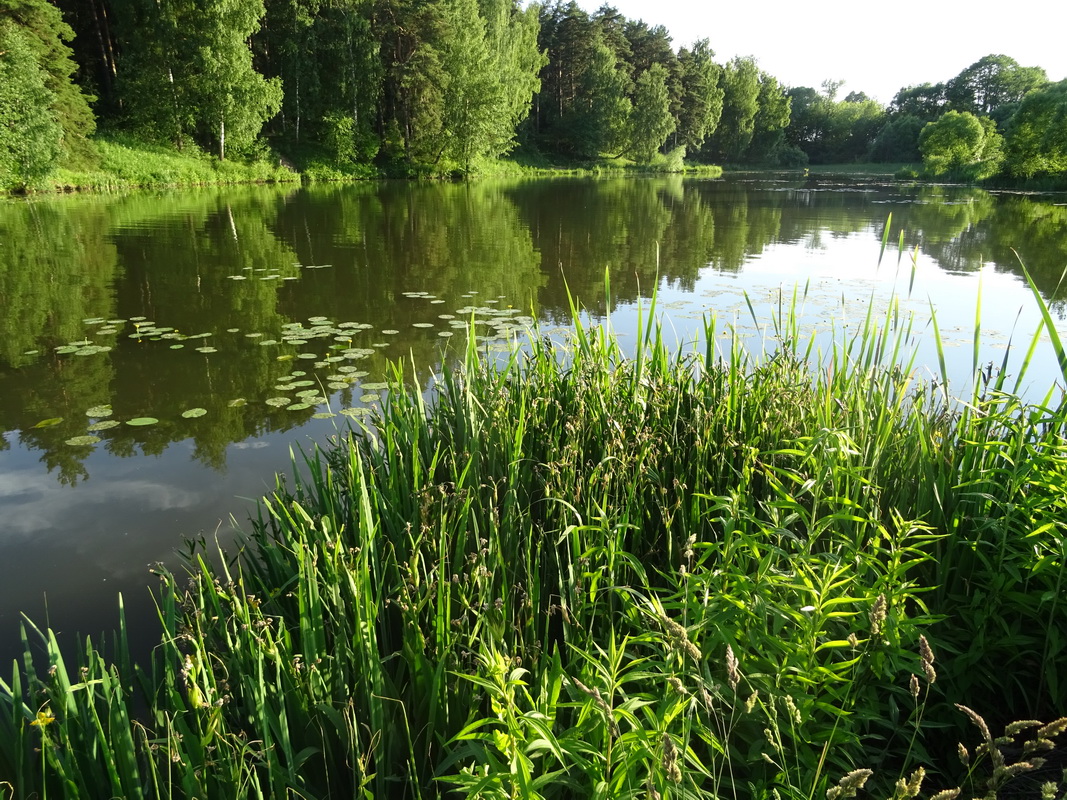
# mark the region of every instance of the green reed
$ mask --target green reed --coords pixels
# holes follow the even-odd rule
[[[789,797],[852,796],[869,776],[885,797],[916,797],[926,769],[941,787],[974,785],[975,772],[958,761],[955,744],[971,734],[953,702],[1003,718],[1056,716],[1067,706],[1067,688],[1058,677],[1067,619],[1060,597],[1066,545],[1067,464],[1063,402],[1025,403],[990,372],[965,402],[915,377],[912,324],[893,307],[820,352],[799,328],[800,291],[782,302],[767,356],[755,357],[709,319],[703,356],[669,348],[650,308],[634,355],[626,357],[608,326],[584,326],[574,303],[575,331],[567,346],[534,335],[500,359],[481,353],[472,337],[458,367],[436,377],[427,403],[422,371],[397,364],[396,384],[373,427],[340,433],[328,447],[297,455],[293,477],[280,476],[237,553],[216,554],[202,543],[190,546],[187,575],[159,569],[161,641],[146,666],[132,666],[121,630],[110,663],[90,643],[67,661],[51,633],[28,626],[27,657],[0,686],[0,784],[17,797]]]

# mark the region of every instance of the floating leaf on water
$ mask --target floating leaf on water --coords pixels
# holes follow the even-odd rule
[[[436,334],[440,337],[445,338],[452,337],[455,333],[451,331],[441,331]]]
[[[170,345],[169,349],[175,350],[184,348],[184,345],[180,344],[172,344],[174,345]]]
[[[318,358],[317,354],[311,353],[301,353],[297,354],[297,358],[309,360]]]
[[[139,417],[127,421],[126,424],[132,426],[147,426],[155,424],[159,422],[158,418],[148,417]]]
[[[309,322],[316,323],[328,321],[329,318],[325,316],[313,316],[308,318]]]
[[[293,370],[291,375],[296,378],[301,378],[307,375],[306,371],[297,370]]]
[[[93,435],[82,435],[80,436],[76,436],[66,440],[66,444],[72,446],[87,446],[101,442],[101,438]]]
[[[58,354],[68,354],[76,352],[79,348],[69,345],[61,346],[55,348],[55,352]]]
[[[99,418],[110,417],[113,413],[112,405],[98,405],[88,408],[85,413],[87,417]]]
[[[311,408],[310,404],[303,402],[298,402],[287,406],[286,410],[292,411],[296,411],[305,410]]]
[[[361,403],[370,404],[378,402],[380,399],[380,395],[375,393],[369,393],[362,395],[359,399]]]
[[[197,351],[205,354],[218,352],[216,348],[208,346],[203,346],[205,347],[200,347],[196,348]]]
[[[42,420],[35,424],[32,428],[45,428],[57,425],[63,421],[64,417],[54,417]]]
[[[232,280],[239,281],[247,280],[247,276],[241,275],[229,275],[228,278]]]
[[[390,384],[386,382],[370,382],[362,384],[363,389],[373,391],[385,390],[389,388]]]
[[[447,314],[442,314],[438,315],[438,318],[441,319],[446,320],[450,320],[455,319],[455,315],[445,313]]]
[[[121,423],[115,420],[102,420],[88,426],[87,429],[90,432],[96,432],[118,427]]]
[[[319,412],[312,415],[312,419],[325,419],[334,417],[337,415],[333,412],[327,411]]]
[[[105,326],[96,329],[95,334],[98,335],[109,335],[114,334],[118,332],[118,328],[111,326]]]
[[[92,317],[88,318],[84,318],[83,323],[87,325],[98,325],[104,323],[105,319],[101,317]]]
[[[230,401],[226,404],[230,408],[236,408],[244,406],[247,404],[247,400],[244,398],[236,398]]]
[[[430,328],[434,327],[433,323],[419,322],[417,323],[413,323],[412,327],[421,328]]]
[[[431,304],[441,304],[446,302],[445,300],[441,299],[435,299],[431,301]]]
[[[235,328],[228,328],[227,331],[229,333],[234,333],[239,332],[239,328],[233,327]]]
[[[359,417],[366,416],[370,413],[369,409],[362,407],[348,407],[350,408],[345,408],[340,411],[341,414],[350,417]]]
[[[361,323],[349,321],[341,323],[336,327],[343,329],[348,328],[354,328],[358,329],[361,328]]]
[[[266,404],[275,407],[282,407],[287,406],[291,403],[291,399],[287,397],[272,397],[265,400]]]
[[[68,343],[70,346],[78,348],[85,347],[93,345],[93,341],[86,339],[82,340]]]
[[[288,361],[293,360],[294,356],[291,354],[284,354],[276,357],[276,361]]]
[[[188,419],[201,417],[207,414],[207,410],[203,408],[197,407],[182,412],[181,416]]]
[[[250,332],[252,333],[247,333],[244,335],[248,338],[253,338],[262,337],[264,334],[261,332]]]
[[[348,383],[337,381],[327,383],[327,388],[336,391],[347,389],[349,385]]]
[[[293,382],[293,387],[301,387],[314,386],[316,381],[310,380],[298,380]]]
[[[125,324],[128,320],[119,318],[120,319],[112,319],[106,321],[110,325],[121,325]]]
[[[283,278],[283,280],[288,281],[293,281],[298,280],[298,276],[287,276]]]
[[[26,350],[28,351],[24,351],[23,355],[29,356],[34,355],[36,355],[40,352],[37,350]]]
[[[146,316],[132,316],[134,317],[129,317],[130,321],[138,322],[146,320]]]
[[[323,363],[327,364],[331,364],[344,361],[346,357],[342,356],[332,356],[325,358]]]
[[[296,384],[291,383],[276,384],[273,388],[277,391],[282,392],[292,391],[295,387],[296,389]]]
[[[264,339],[257,343],[261,346],[268,346],[278,344],[278,341],[273,339]]]
[[[286,343],[294,345],[303,345],[307,344],[307,339],[292,338],[288,338],[284,340]]]
[[[384,329],[380,332],[385,335],[395,335],[399,334],[399,330],[393,329]]]

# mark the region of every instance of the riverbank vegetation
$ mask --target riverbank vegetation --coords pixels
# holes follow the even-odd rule
[[[785,86],[749,56],[718,63],[708,39],[676,49],[665,27],[625,17],[607,4],[590,14],[573,1],[526,5],[514,0],[438,0],[416,4],[385,0],[350,0],[325,6],[316,0],[231,0],[205,5],[183,0],[162,4],[140,0],[3,0],[0,11],[0,189],[20,191],[127,183],[109,168],[106,150],[117,138],[194,154],[209,153],[221,163],[248,162],[253,181],[285,162],[317,181],[385,176],[453,177],[500,172],[499,157],[520,152],[520,159],[575,165],[574,169],[611,169],[618,158],[635,165],[692,163],[789,167],[865,161],[922,164],[923,175],[939,179],[1061,186],[1067,169],[1067,147],[1059,133],[1067,104],[1065,82],[1050,83],[1041,67],[1024,67],[1003,54],[985,56],[947,82],[902,88],[887,108],[856,90],[839,99],[842,81],[826,81],[821,88]]]
[[[159,570],[160,644],[142,664],[131,658],[121,629],[113,641],[62,654],[54,634],[27,627],[26,658],[0,682],[0,784],[18,797],[621,797],[842,798],[865,790],[883,798],[1060,795],[1067,692],[1058,668],[1064,656],[1067,469],[1061,389],[1032,404],[1015,395],[1041,332],[1022,344],[1028,353],[1017,375],[976,363],[974,393],[955,400],[942,379],[923,380],[913,361],[913,324],[893,308],[820,349],[798,329],[800,295],[774,321],[774,339],[763,356],[746,353],[729,329],[708,322],[703,352],[675,355],[649,316],[629,357],[609,328],[578,325],[566,345],[536,334],[503,356],[481,353],[472,339],[456,368],[435,376],[428,394],[422,368],[397,365],[398,384],[373,424],[304,455],[263,502],[241,548],[219,557],[203,542],[190,548],[188,575]]]

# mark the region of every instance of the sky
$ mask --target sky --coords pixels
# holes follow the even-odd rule
[[[857,90],[887,104],[901,87],[946,81],[987,54],[1002,54],[1014,58],[1020,65],[1043,67],[1053,82],[1067,78],[1067,48],[1063,41],[1063,27],[1067,19],[1067,9],[1060,0],[1022,0],[995,4],[989,0],[895,0],[885,3],[848,0],[726,0],[615,0],[611,3],[628,19],[641,19],[651,26],[663,25],[671,32],[675,49],[707,37],[720,64],[736,56],[754,56],[760,67],[786,85],[820,88],[824,80],[845,81],[838,98]],[[592,12],[602,4],[600,0],[579,0],[580,7]]]

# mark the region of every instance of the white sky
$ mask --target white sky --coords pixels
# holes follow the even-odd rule
[[[1007,4],[983,0],[894,0],[890,2],[839,0],[616,0],[610,3],[629,19],[642,19],[651,26],[664,25],[672,35],[675,49],[707,37],[720,64],[736,56],[754,56],[760,67],[788,86],[808,86],[819,89],[825,79],[845,81],[838,98],[852,91],[861,91],[887,104],[901,87],[947,80],[987,54],[1004,54],[1025,66],[1043,67],[1053,82],[1067,78],[1067,48],[1063,36],[1067,19],[1067,6],[1060,0],[1016,0]],[[583,8],[592,12],[602,4],[599,0],[578,0]]]

